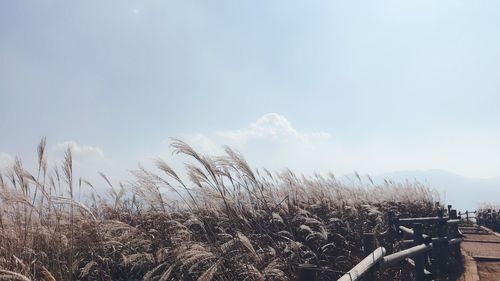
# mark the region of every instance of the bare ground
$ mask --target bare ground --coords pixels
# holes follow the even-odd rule
[[[476,260],[473,258],[477,256],[486,257],[500,257],[500,236],[496,233],[489,233],[487,234],[465,234],[465,242],[461,242],[462,254],[464,255],[465,267],[465,272],[459,281],[500,281],[500,261],[486,261]]]

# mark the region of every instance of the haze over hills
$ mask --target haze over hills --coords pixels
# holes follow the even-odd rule
[[[412,181],[418,181],[431,187],[436,189],[439,193],[443,201],[447,204],[451,204],[459,210],[471,210],[477,208],[480,203],[487,202],[498,202],[500,199],[500,177],[496,177],[484,179],[478,178],[469,178],[443,170],[436,170],[401,171],[390,173],[382,174],[372,177],[375,183],[383,183],[385,179],[397,182]]]

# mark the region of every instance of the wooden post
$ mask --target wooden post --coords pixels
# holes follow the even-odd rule
[[[440,208],[437,210],[437,215],[439,218],[443,218],[444,214],[444,209]]]
[[[438,245],[436,254],[437,264],[439,271],[440,276],[444,276],[443,275],[447,270],[446,266],[447,248],[447,241],[438,241],[437,244]],[[442,220],[437,222],[437,234],[438,238],[444,238],[446,233],[446,221]],[[442,217],[443,214],[442,209],[439,215]]]
[[[455,238],[459,237],[459,228],[458,224],[454,223],[452,224],[451,224],[449,228],[448,239],[449,241],[451,238]],[[452,246],[452,252],[451,254],[457,257],[461,256],[460,255],[460,243],[453,245]],[[452,209],[450,212],[450,219],[456,219],[457,217],[457,211]]]
[[[455,224],[451,224],[450,229],[450,233],[448,238],[454,238],[458,237],[458,224],[454,223]],[[450,219],[457,219],[457,211],[453,209],[450,212]]]
[[[401,238],[402,233],[399,228],[400,224],[399,218],[396,215],[393,219],[393,224],[395,229],[395,233],[397,238]]]
[[[394,225],[394,211],[388,211],[388,224],[389,228],[392,228]]]
[[[469,221],[469,213],[467,209],[466,211],[466,223],[470,222]]]
[[[432,242],[432,262],[431,260],[432,271],[437,277],[441,276],[443,266],[442,263],[443,258],[442,248],[443,248],[442,244],[441,239]],[[447,223],[443,220],[437,220],[435,226],[435,234],[437,238],[442,238],[445,236],[444,225]],[[443,218],[443,209],[438,209],[437,212],[438,217]]]
[[[495,211],[496,210],[493,210],[492,215],[492,222],[491,229],[493,229],[493,231],[498,231],[498,227],[497,214]]]
[[[491,223],[492,225],[492,215],[491,211],[493,210],[489,209],[488,208],[487,220],[485,224],[488,228],[491,228],[492,227]]]
[[[364,233],[363,236],[363,244],[364,252],[365,256],[368,256],[372,254],[372,253],[376,248],[375,238],[375,234],[373,233]],[[375,273],[373,269],[370,269],[367,273],[363,279],[363,280],[368,281],[375,281]]]
[[[421,253],[415,256],[415,281],[423,281],[425,280],[424,269],[424,261],[425,253]],[[423,225],[419,223],[414,223],[413,226],[414,233],[413,238],[415,242],[415,245],[419,245],[419,244],[423,243]]]
[[[457,219],[457,211],[453,209],[451,209],[449,214],[449,218],[452,219]]]
[[[496,226],[495,232],[496,230],[497,232],[500,231],[500,210],[497,210]]]
[[[301,264],[299,267],[299,281],[316,281],[316,266],[311,264]]]

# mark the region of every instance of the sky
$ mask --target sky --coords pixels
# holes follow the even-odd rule
[[[36,146],[42,136],[48,137],[50,159],[61,159],[64,149],[69,146],[74,150],[77,170],[92,180],[99,169],[115,180],[123,179],[140,162],[147,166],[160,157],[181,166],[168,147],[172,137],[181,138],[206,154],[220,153],[222,145],[229,145],[242,152],[253,166],[278,170],[288,167],[303,174],[332,172],[340,175],[354,172],[376,175],[400,171],[441,169],[468,178],[500,178],[500,79],[500,22],[498,1],[202,1],[0,1],[0,168],[7,166],[19,155],[28,166],[35,162]]]

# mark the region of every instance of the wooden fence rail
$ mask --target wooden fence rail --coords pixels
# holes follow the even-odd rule
[[[447,216],[444,216],[444,210],[439,210],[437,217],[411,218],[398,218],[392,213],[388,213],[388,218],[389,230],[393,232],[401,243],[409,248],[393,253],[387,255],[385,247],[380,247],[376,248],[375,234],[366,232],[363,236],[363,241],[364,253],[366,257],[350,270],[341,276],[337,281],[355,281],[359,280],[370,281],[375,281],[375,271],[380,270],[399,265],[401,262],[406,261],[414,267],[414,275],[416,281],[420,281],[429,280],[433,275],[444,276],[447,272],[447,259],[451,256],[456,256],[460,255],[460,244],[462,237],[458,229],[458,225],[461,220],[455,210],[451,209],[451,205],[448,205]],[[316,273],[322,271],[318,268],[310,265],[299,265],[300,273],[300,281],[312,281],[316,280]],[[432,237],[432,234],[423,234],[424,225],[434,225],[437,237]],[[401,225],[402,224],[412,224],[412,228]],[[412,239],[400,240],[406,236]],[[433,258],[431,263],[430,252]]]
[[[500,210],[488,209],[486,210],[478,210],[476,214],[476,220],[478,225],[481,225],[489,228],[496,231],[500,231]]]
[[[458,218],[463,225],[462,224],[462,229],[467,227],[467,225],[470,225],[471,226],[477,223],[477,210],[471,211],[466,210],[465,212],[458,212]]]
[[[364,259],[348,272],[341,277],[338,281],[354,281],[358,280],[365,275],[377,264],[383,259],[386,252],[385,248],[379,247]]]

